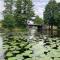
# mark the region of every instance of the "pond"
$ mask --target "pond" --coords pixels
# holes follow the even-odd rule
[[[53,38],[48,37],[48,35],[43,35],[38,32],[37,31],[38,35],[37,37],[34,32],[32,35],[34,34],[35,36],[32,37],[36,40],[31,39],[36,42],[33,43],[33,45],[32,49],[34,53],[33,54],[33,60],[60,60],[60,38],[55,37]],[[36,31],[35,30],[35,32],[36,32]]]
[[[60,38],[56,37],[52,38],[48,37],[47,33],[46,35],[42,34],[40,33],[42,32],[37,32],[37,29],[35,28],[31,29],[30,27],[29,31],[30,29],[30,36],[29,34],[30,39],[29,39],[33,45],[32,47],[33,53],[33,60],[60,60]]]
[[[18,32],[18,33],[15,33],[13,32],[14,35],[13,37],[14,37],[14,39],[12,38],[13,40],[11,41],[10,35],[8,38],[10,39],[9,42],[8,39],[3,39],[2,36],[0,35],[0,60],[4,60],[5,57],[4,56],[5,56],[4,51],[2,46],[3,46],[3,42],[4,42],[5,45],[4,45],[4,49],[7,49],[8,53],[7,56],[9,56],[9,57],[13,57],[14,59],[11,58],[6,58],[6,60],[15,60],[15,58],[18,55],[18,52],[20,54],[19,57],[21,57],[21,58],[18,59],[17,60],[23,60],[23,58],[21,57],[21,55],[19,51],[20,51],[20,48],[19,47],[24,46],[25,43],[26,43],[26,41],[25,42],[20,43],[21,41],[20,40],[23,40],[23,39],[26,40],[27,38],[28,42],[29,42],[29,46],[31,46],[32,45],[32,47],[30,47],[31,48],[31,50],[30,50],[27,52],[26,50],[26,53],[22,53],[24,55],[24,54],[27,54],[33,57],[30,60],[60,60],[60,38],[55,37],[55,38],[50,38],[50,37],[48,37],[48,35],[42,35],[42,34],[40,34],[40,32],[37,32],[36,28],[34,27],[33,28],[29,28],[29,32],[28,33],[25,32],[26,33]],[[31,52],[32,49],[33,54],[32,55],[28,54],[28,52]],[[29,60],[29,59],[24,59],[24,60]],[[6,35],[6,37],[9,35]],[[11,54],[13,52],[13,55]],[[9,32],[8,34],[10,34]],[[16,49],[18,49],[17,51]],[[14,54],[16,54],[15,56]],[[19,40],[19,39],[21,39]],[[3,40],[5,40],[3,41]],[[6,44],[8,44],[6,45]],[[24,57],[24,58],[26,58]],[[21,45],[20,45],[21,44]],[[15,50],[14,49],[15,49]],[[8,55],[9,54],[9,55]],[[12,55],[12,56],[11,56]],[[14,55],[14,56],[13,56]]]

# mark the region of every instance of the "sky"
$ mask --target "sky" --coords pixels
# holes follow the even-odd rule
[[[43,13],[45,9],[45,7],[49,1],[50,0],[32,0],[33,2],[34,7],[33,7],[35,14],[41,16],[39,17],[43,18]],[[4,9],[4,4],[3,0],[0,0],[0,19],[2,19],[3,15],[2,17],[2,12]],[[60,2],[60,0],[55,0],[58,2]]]
[[[43,18],[43,13],[45,9],[45,7],[48,3],[50,0],[33,0],[34,8],[35,14],[38,15],[42,18]],[[56,0],[57,3],[60,2],[60,0]]]
[[[43,18],[43,13],[45,9],[45,7],[47,4],[49,0],[33,0],[34,8],[35,14],[38,15]]]

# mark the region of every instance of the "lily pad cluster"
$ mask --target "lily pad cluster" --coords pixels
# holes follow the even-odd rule
[[[32,43],[31,42],[30,44],[26,38],[25,34],[18,33],[16,34],[17,33],[11,35],[10,33],[10,35],[6,35],[4,38],[4,43],[3,47],[5,51],[5,60],[60,60],[60,38],[55,38],[45,37],[45,36],[42,38],[40,38],[36,39],[36,41]],[[34,41],[33,39],[32,41]],[[35,36],[35,38],[36,38],[36,37]],[[37,42],[37,40],[38,40],[38,41]],[[35,43],[36,42],[38,43]]]
[[[48,39],[44,41],[44,45],[47,50],[48,51],[44,53],[53,60],[60,60],[60,38],[48,38]]]
[[[28,41],[27,43],[27,39],[24,38],[19,35],[20,36],[16,35],[6,35],[4,38],[4,42],[3,40],[4,44],[3,42],[3,48],[5,51],[5,60],[31,60],[32,56],[32,52],[33,53],[31,49],[32,47],[31,43],[30,45]]]
[[[48,38],[44,39],[40,39],[42,40],[40,41],[36,44],[33,46],[34,54],[35,60],[60,60],[60,38]],[[36,52],[37,52],[37,53],[36,54]]]

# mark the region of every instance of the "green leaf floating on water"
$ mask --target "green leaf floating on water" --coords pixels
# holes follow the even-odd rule
[[[32,60],[32,58],[26,58],[28,59],[24,59],[27,60]]]
[[[11,57],[9,56],[13,56],[12,52],[7,52],[6,56]]]
[[[25,47],[25,48],[29,48],[33,45],[30,44]]]
[[[12,57],[8,58],[8,60],[16,60],[16,58],[15,57]]]
[[[21,55],[27,56],[31,55],[29,54],[33,52],[30,50],[26,51]]]
[[[53,60],[60,60],[60,58],[56,58]]]
[[[25,46],[25,44],[21,43],[20,45],[21,47]]]
[[[48,56],[53,57],[60,57],[60,52],[59,52],[56,50],[52,49],[51,52],[48,53]]]
[[[13,51],[13,53],[19,53],[19,51]]]
[[[15,50],[15,48],[10,48],[11,51]]]
[[[16,57],[17,60],[23,60],[24,59],[22,55],[21,54],[17,54]]]
[[[38,58],[35,59],[40,60],[53,60],[49,57],[45,57],[41,58],[40,59]]]
[[[9,45],[3,45],[4,50],[5,48],[9,48]]]

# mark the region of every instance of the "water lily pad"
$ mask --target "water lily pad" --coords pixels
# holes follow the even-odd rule
[[[30,44],[28,45],[24,48],[29,48],[33,46]]]
[[[19,51],[13,51],[13,53],[19,53]]]
[[[56,58],[53,60],[60,60],[60,58]]]
[[[42,57],[44,58],[40,58],[40,60],[53,60],[49,57]]]
[[[9,57],[8,60],[16,60],[16,57]]]
[[[9,48],[9,45],[3,45],[3,49],[8,48]]]
[[[33,52],[29,50],[27,51],[25,51],[22,55],[27,56],[31,55],[29,54]]]
[[[12,52],[7,52],[6,56],[11,57],[9,56],[13,56]]]
[[[17,60],[23,60],[24,59],[22,55],[21,54],[17,54],[16,57]]]

